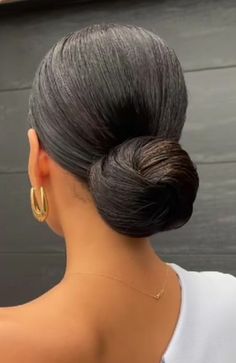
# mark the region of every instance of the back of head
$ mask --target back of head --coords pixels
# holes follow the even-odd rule
[[[174,51],[157,35],[139,26],[109,23],[89,25],[65,36],[52,47],[41,61],[35,75],[30,96],[28,120],[30,124],[37,132],[41,145],[54,160],[88,187],[101,216],[112,228],[122,234],[137,237],[146,237],[158,232],[181,227],[190,219],[199,184],[199,180],[196,167],[179,142],[186,115],[187,101],[187,93],[182,69]]]

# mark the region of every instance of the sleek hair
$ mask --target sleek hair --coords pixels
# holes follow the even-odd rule
[[[179,228],[190,219],[199,184],[198,173],[187,152],[180,146],[179,141],[186,116],[187,94],[185,82],[181,66],[175,52],[158,35],[139,26],[113,23],[91,24],[79,30],[68,34],[58,41],[47,53],[40,63],[36,71],[29,100],[29,108],[28,119],[30,126],[36,130],[42,148],[60,165],[88,187],[101,216],[112,228],[122,234],[137,237],[147,237],[157,232]]]

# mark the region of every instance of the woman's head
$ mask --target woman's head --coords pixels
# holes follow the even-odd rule
[[[173,50],[167,46],[165,42],[155,34],[139,26],[109,23],[88,26],[65,36],[50,49],[41,62],[36,72],[29,101],[29,124],[37,133],[41,148],[66,172],[73,177],[90,192],[97,209],[105,222],[113,229],[123,234],[135,237],[146,237],[160,231],[178,228],[187,222],[191,216],[199,184],[196,168],[187,154],[178,143],[186,117],[187,95],[184,78],[180,64]]]

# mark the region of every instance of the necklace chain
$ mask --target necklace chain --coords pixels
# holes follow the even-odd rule
[[[128,283],[124,281],[118,277],[114,275],[107,274],[100,272],[102,273],[84,272],[80,272],[72,273],[69,275],[82,274],[90,274],[94,275],[101,276],[112,279],[116,280],[143,294],[153,298],[156,300],[158,300],[162,295],[164,293],[167,281],[167,279],[168,273],[170,268],[169,267],[167,263],[166,265],[166,276],[164,285],[161,290],[157,293],[155,294],[151,294],[147,292],[142,291],[134,286],[133,284]]]

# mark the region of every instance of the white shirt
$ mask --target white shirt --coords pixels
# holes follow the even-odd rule
[[[164,354],[161,363],[236,363],[236,277],[230,274],[217,271],[189,271],[174,263],[168,263],[176,272],[180,282],[182,293],[182,297],[180,313],[174,333]]]

